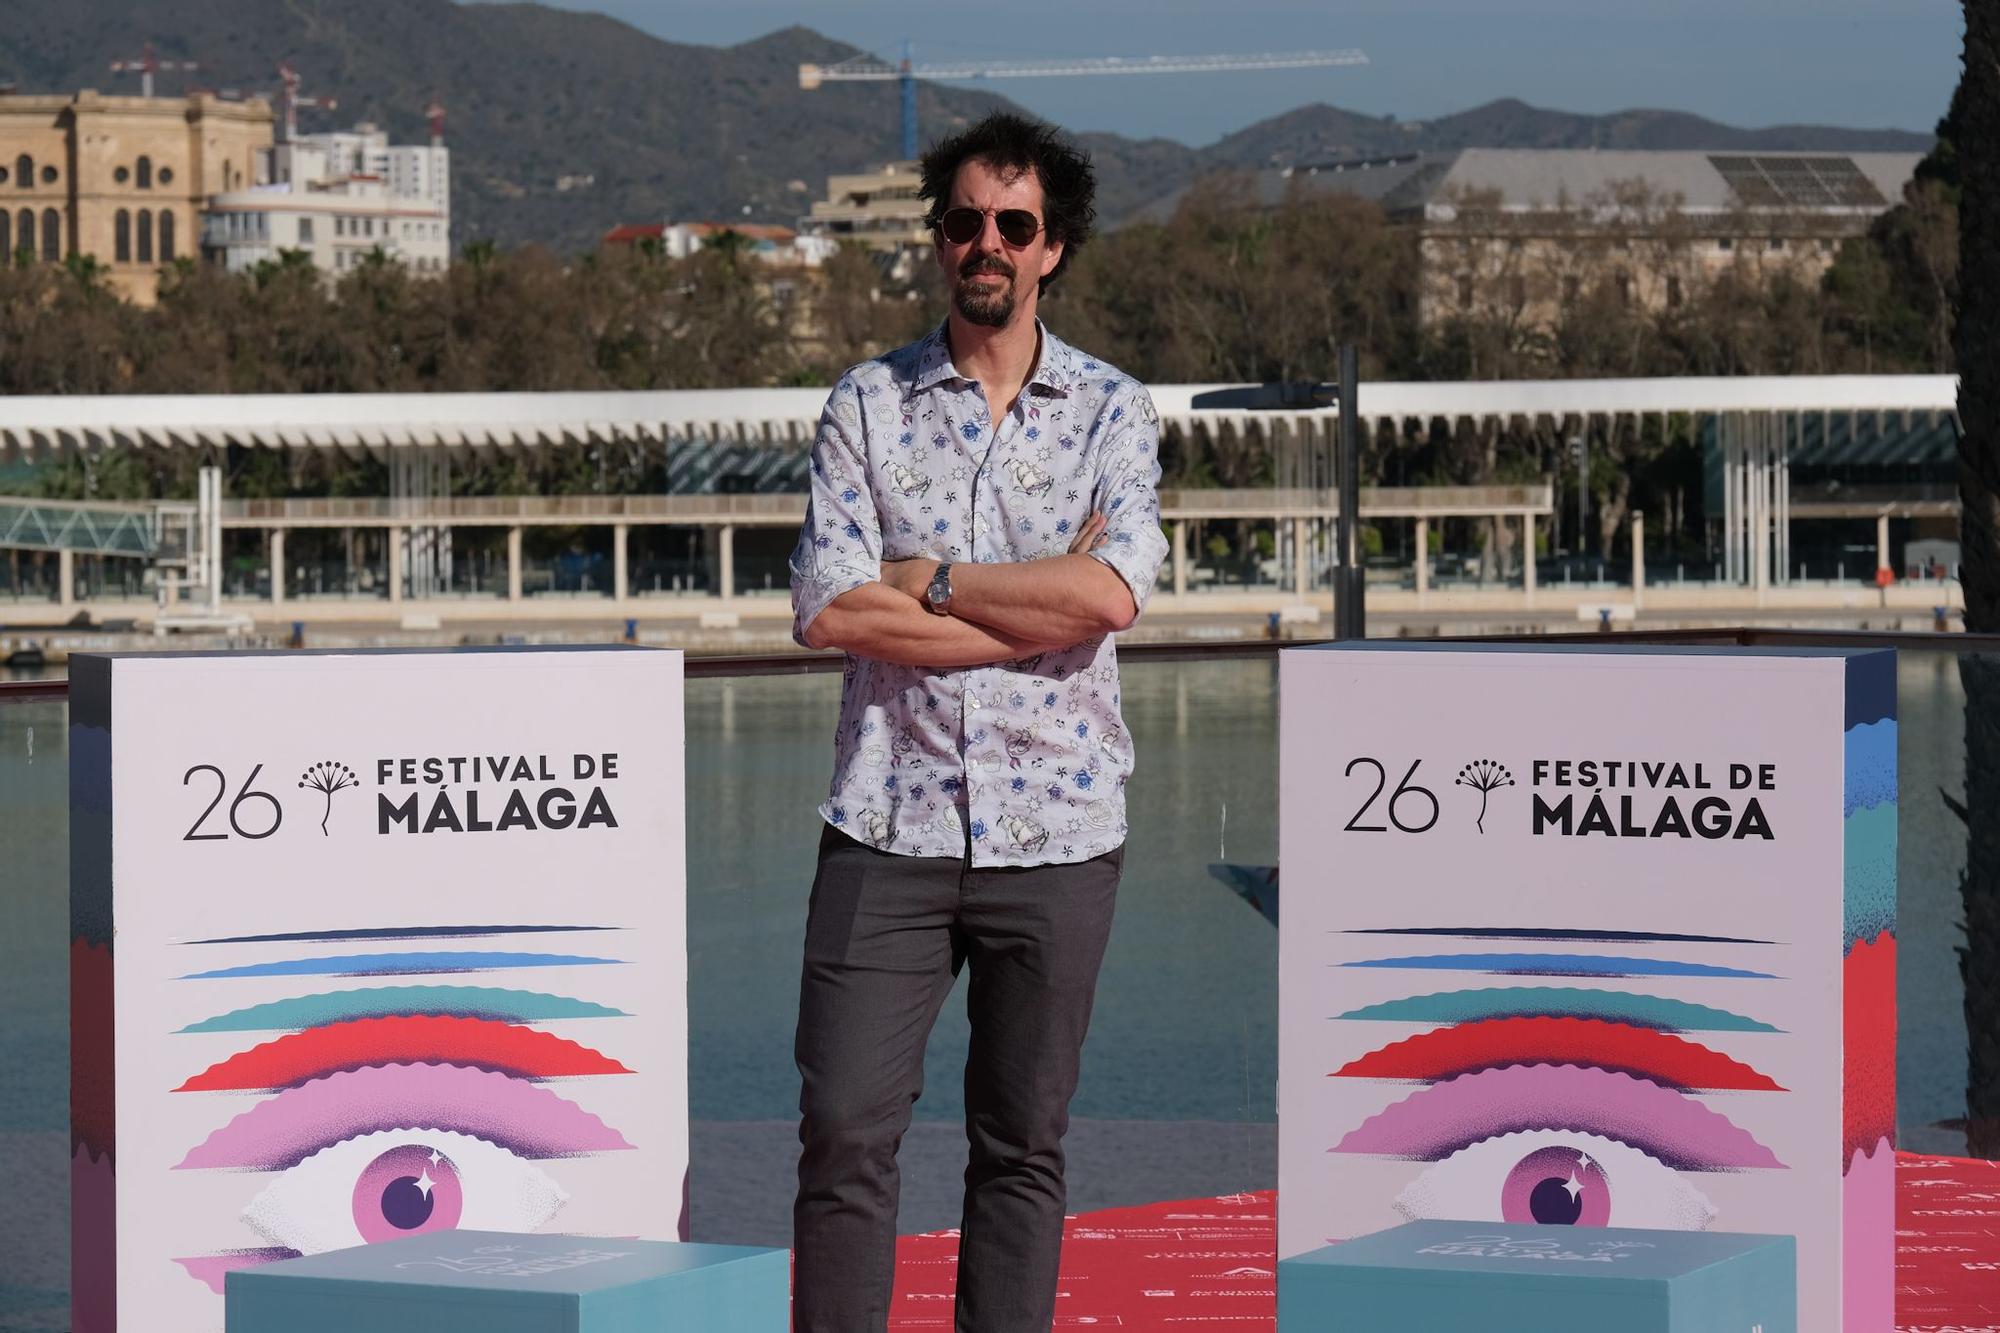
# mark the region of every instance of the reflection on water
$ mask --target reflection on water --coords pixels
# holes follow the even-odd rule
[[[1275,1113],[1275,931],[1206,873],[1207,863],[1225,858],[1267,863],[1276,855],[1274,665],[1241,662],[1127,667],[1123,708],[1141,757],[1127,796],[1132,830],[1116,925],[1104,967],[1075,1115],[1091,1119],[1271,1120]],[[779,1120],[796,1114],[797,1080],[790,1053],[803,925],[819,831],[812,810],[827,791],[839,681],[822,676],[691,682],[688,693],[692,1091],[696,1119]],[[963,1110],[959,1080],[966,1044],[961,983],[931,1041],[919,1119],[958,1121]]]
[[[1275,667],[1270,661],[1127,666],[1124,708],[1140,757],[1129,795],[1132,841],[1075,1112],[1080,1121],[1269,1122],[1275,1115],[1276,931],[1206,873],[1213,860],[1268,864],[1277,851]],[[821,676],[692,681],[688,687],[692,1114],[697,1121],[782,1122],[795,1116],[797,1087],[790,1056],[800,942],[817,833],[812,810],[829,778],[838,678]],[[0,1168],[13,1196],[0,1225],[0,1311],[10,1328],[64,1328],[67,1285],[66,721],[59,700],[0,705],[0,1002],[8,1019],[0,1034]],[[1964,859],[1964,834],[1938,792],[1963,793],[1962,695],[1954,656],[1905,653],[1901,670],[1899,1123],[1905,1146],[1946,1151],[1963,1145],[1933,1125],[1963,1115],[1965,1033],[1955,946],[1961,941],[1958,878]],[[920,1122],[958,1121],[966,1027],[956,1000],[933,1035]],[[1209,1178],[1195,1162],[1155,1168],[1135,1189],[1152,1198],[1204,1192],[1175,1186]]]

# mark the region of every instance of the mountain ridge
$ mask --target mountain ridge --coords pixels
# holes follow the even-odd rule
[[[791,223],[807,212],[830,174],[863,169],[895,151],[897,109],[893,84],[831,84],[809,94],[796,86],[799,62],[834,63],[860,51],[798,24],[724,48],[677,42],[604,15],[520,2],[470,5],[423,0],[178,0],[172,31],[153,36],[160,57],[201,61],[198,75],[160,77],[162,94],[195,84],[269,91],[278,59],[289,59],[305,74],[305,93],[338,98],[338,112],[303,111],[307,131],[372,120],[406,143],[426,137],[423,108],[435,93],[447,106],[456,242],[487,237],[509,246],[538,241],[564,252],[589,248],[611,225],[667,218]],[[1100,216],[1109,224],[1204,174],[1345,157],[1477,147],[1578,147],[1924,151],[1931,135],[1806,125],[1742,129],[1680,110],[1635,110],[1600,116],[1552,110],[1509,98],[1427,121],[1401,121],[1314,103],[1244,127],[1206,147],[1083,130],[1076,135],[1100,166]],[[0,34],[0,76],[13,75],[23,91],[135,91],[127,77],[110,74],[109,61],[132,57],[151,29],[152,0],[13,0]],[[924,83],[919,88],[919,121],[932,136],[1013,104],[993,93]]]

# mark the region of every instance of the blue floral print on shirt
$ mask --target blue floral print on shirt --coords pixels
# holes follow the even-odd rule
[[[1144,387],[1105,364],[1084,357],[1039,326],[1041,356],[1012,411],[994,423],[979,384],[958,374],[943,331],[849,370],[831,392],[815,438],[809,511],[790,564],[795,638],[841,593],[880,578],[882,561],[922,556],[956,562],[1015,562],[1065,553],[1073,531],[1095,510],[1108,515],[1107,541],[1090,554],[1119,573],[1143,611],[1168,550],[1158,519],[1158,417]],[[1121,846],[1127,832],[1124,791],[1134,751],[1123,724],[1114,640],[1104,636],[1018,661],[961,669],[909,667],[853,656],[846,663],[831,789],[820,815],[871,846],[908,855],[958,857],[970,846],[975,866],[1034,865],[1081,861]]]

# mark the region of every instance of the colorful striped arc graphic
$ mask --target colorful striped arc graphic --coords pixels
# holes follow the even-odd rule
[[[215,1015],[179,1029],[185,1033],[218,1032],[293,1031],[368,1018],[426,1015],[489,1019],[512,1024],[572,1019],[630,1017],[625,1011],[572,997],[515,989],[461,986],[390,986],[361,988],[290,997]]]
[[[1596,1067],[1648,1079],[1667,1087],[1689,1091],[1784,1091],[1773,1079],[1749,1065],[1697,1043],[1653,1029],[1589,1019],[1562,1017],[1495,1018],[1442,1028],[1387,1045],[1349,1062],[1330,1076],[1435,1083],[1469,1073],[1515,1065],[1546,1064]]]
[[[231,1056],[185,1081],[176,1091],[266,1090],[294,1087],[334,1072],[355,1070],[375,1065],[430,1063],[458,1065],[504,1073],[531,1081],[633,1072],[624,1065],[580,1044],[535,1029],[479,1018],[440,1016],[408,1016],[357,1019],[292,1033]]]
[[[1493,987],[1417,995],[1361,1007],[1335,1016],[1343,1020],[1454,1024],[1488,1019],[1547,1016],[1597,1019],[1670,1032],[1780,1032],[1774,1025],[1734,1012],[1662,996],[1624,991],[1561,987]]]
[[[1471,971],[1503,975],[1628,978],[1659,977],[1774,979],[1771,973],[1666,959],[1577,954],[1507,953],[1464,953],[1371,959],[1348,962],[1336,966],[1363,968]]]

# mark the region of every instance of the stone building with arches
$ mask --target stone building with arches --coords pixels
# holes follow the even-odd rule
[[[273,115],[262,99],[234,100],[201,91],[182,97],[109,96],[87,89],[74,94],[0,95],[0,250],[11,262],[62,263],[74,255],[89,255],[107,268],[112,288],[128,299],[149,304],[156,296],[159,270],[181,258],[199,259],[203,215],[208,197],[255,185],[260,154],[273,144]]]

